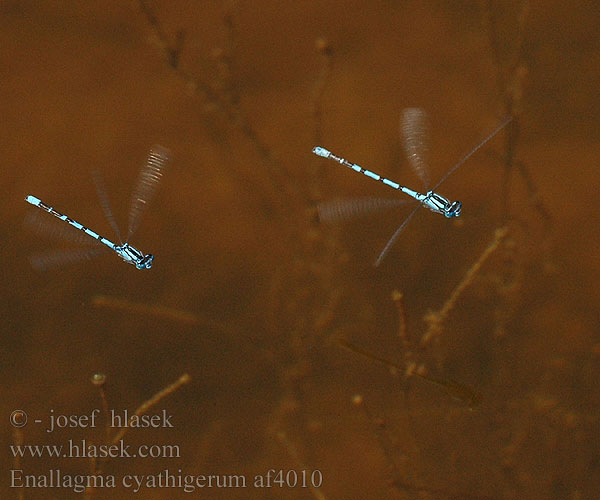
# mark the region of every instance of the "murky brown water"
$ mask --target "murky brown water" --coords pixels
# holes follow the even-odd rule
[[[77,497],[73,487],[42,487],[53,471],[70,477],[94,470],[115,478],[116,486],[87,491],[88,499],[335,499],[600,499],[600,333],[598,316],[599,168],[599,11],[592,2],[563,3],[483,2],[143,2],[66,3],[12,1],[1,4],[3,185],[0,257],[4,275],[1,301],[3,332],[4,498],[45,499]],[[445,183],[439,191],[464,203],[459,225],[421,209],[379,269],[370,265],[407,211],[401,210],[335,228],[316,223],[315,203],[337,197],[395,195],[361,176],[310,155],[317,143],[379,173],[420,188],[402,155],[398,124],[402,108],[425,107],[431,122],[431,177],[435,181],[511,111],[517,119]],[[31,269],[26,256],[62,245],[22,230],[30,193],[110,238],[88,170],[97,166],[104,172],[118,221],[125,226],[130,191],[151,144],[170,147],[174,160],[132,243],[157,256],[152,271],[137,271],[112,255],[39,274]],[[101,444],[119,438],[115,429],[107,439],[101,391],[89,381],[94,372],[104,373],[107,407],[131,412],[187,373],[191,381],[163,396],[146,414],[172,413],[172,427],[132,429],[123,437],[126,445],[179,445],[181,458],[120,458],[94,464],[87,458],[13,457],[12,444],[68,446],[68,440]],[[204,487],[191,493],[150,483],[166,470],[174,477],[243,474],[247,488]],[[90,415],[101,409],[96,425],[46,431],[52,415]],[[300,475],[297,486],[254,487],[254,478],[271,470]],[[10,489],[11,469],[37,477],[37,487]],[[322,472],[321,489],[300,488],[302,470]],[[27,412],[29,423],[16,434],[7,419],[16,408]],[[146,483],[137,493],[122,481],[131,475]],[[394,289],[403,292],[403,316],[391,296]],[[496,229],[507,226],[508,233],[495,242]],[[403,371],[422,370],[407,380]]]

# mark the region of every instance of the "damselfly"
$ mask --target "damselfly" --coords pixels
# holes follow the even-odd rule
[[[448,218],[460,217],[462,205],[460,201],[451,201],[437,193],[436,189],[459,167],[490,140],[511,121],[512,117],[508,117],[482,141],[450,169],[432,189],[428,188],[429,181],[427,159],[428,138],[427,129],[427,117],[425,111],[419,108],[408,108],[403,111],[401,122],[401,133],[403,140],[404,149],[411,167],[424,184],[426,189],[425,195],[381,176],[356,164],[350,162],[319,146],[313,148],[313,153],[321,157],[331,159],[351,169],[408,195],[415,199],[418,203],[391,237],[381,252],[374,265],[378,266],[389,251],[401,233],[420,206],[424,206],[433,212],[441,214]],[[358,199],[345,199],[322,203],[318,205],[319,214],[321,219],[328,222],[336,222],[372,211],[397,206],[404,203],[404,200],[396,200],[373,198],[362,198]]]
[[[67,216],[62,214],[36,197],[31,195],[26,196],[27,202],[44,210],[83,232],[114,252],[126,262],[134,266],[138,269],[151,269],[154,257],[151,253],[146,255],[128,242],[139,226],[142,214],[150,201],[170,159],[170,152],[162,146],[154,146],[151,150],[146,163],[141,170],[132,197],[128,223],[128,233],[124,244],[122,239],[108,200],[104,186],[98,173],[94,176],[98,193],[104,213],[119,241],[118,245]],[[37,258],[37,267],[46,267],[50,265],[88,257],[98,252],[96,248],[68,253],[59,252],[44,258]]]

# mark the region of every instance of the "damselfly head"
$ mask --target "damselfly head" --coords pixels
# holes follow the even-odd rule
[[[453,201],[450,206],[444,213],[445,217],[447,218],[451,218],[460,216],[461,214],[462,203],[459,201]]]
[[[154,256],[151,254],[146,254],[140,261],[136,263],[136,267],[139,269],[149,269],[152,267]]]

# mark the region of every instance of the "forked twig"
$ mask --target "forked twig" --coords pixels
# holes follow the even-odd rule
[[[130,428],[130,424],[154,406],[163,399],[176,391],[181,387],[189,382],[192,378],[187,374],[183,375],[176,381],[160,391],[140,405],[130,417],[126,426],[121,428],[111,439],[110,434],[110,420],[108,403],[104,386],[107,378],[102,374],[95,374],[92,378],[92,383],[99,388],[107,426],[106,441],[106,445],[114,445],[121,441]],[[91,474],[96,475],[102,474],[103,468],[109,460],[110,456],[100,460],[91,459]],[[87,487],[83,493],[84,498],[87,500],[91,498],[96,490],[92,487]]]

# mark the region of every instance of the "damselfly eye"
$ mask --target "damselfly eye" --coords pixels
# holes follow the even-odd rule
[[[447,219],[448,218],[457,217],[461,215],[461,213],[462,203],[458,201],[454,201],[451,205],[446,214]]]

